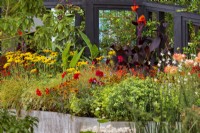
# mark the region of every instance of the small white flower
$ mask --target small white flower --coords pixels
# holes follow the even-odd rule
[[[150,63],[152,62],[148,61],[148,65],[152,64]]]
[[[180,83],[180,80],[176,81],[179,83]]]
[[[187,82],[189,80],[186,78],[184,78],[184,81]]]
[[[169,50],[168,53],[169,57],[171,54]]]
[[[196,62],[194,62],[194,66],[197,66],[199,64]]]
[[[166,64],[169,64],[169,61],[167,59]]]
[[[159,55],[164,56],[164,53],[160,52],[162,53]]]
[[[196,55],[194,54],[189,55],[192,57],[196,57]]]
[[[163,57],[162,61],[164,62],[165,60]]]
[[[169,61],[172,59],[168,58],[166,59]]]
[[[162,61],[160,59],[158,63],[162,63]]]
[[[175,65],[177,63],[174,59],[172,63]]]
[[[180,68],[181,70],[182,66],[181,63],[180,65],[179,63],[178,68]]]
[[[190,71],[189,73],[188,71],[188,75],[191,75]]]
[[[159,67],[162,65],[159,63],[156,65]]]

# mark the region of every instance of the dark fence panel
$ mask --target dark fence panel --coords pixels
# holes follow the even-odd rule
[[[177,10],[184,8],[180,6],[171,5],[167,5],[153,2],[146,2],[146,0],[136,0],[136,2],[140,7],[139,14],[145,14],[145,15],[147,19],[151,18],[152,14],[152,12],[156,12],[158,21],[163,22],[165,17],[165,13],[170,13],[172,14],[174,19],[168,21],[173,21],[174,23],[174,35],[174,51],[176,52],[179,47],[182,51],[182,49],[185,45],[186,47],[189,40],[189,30],[188,23],[191,22],[198,26],[199,24],[200,26],[200,15],[191,13],[183,12],[177,12]],[[70,0],[69,2],[76,5],[81,6],[85,11],[86,30],[85,31],[87,35],[90,39],[92,43],[99,45],[99,10],[130,10],[130,6],[134,5],[133,4],[133,0]],[[54,6],[59,3],[58,0],[45,0],[44,5],[48,8],[56,7]],[[76,24],[80,23],[81,19],[80,17],[77,17]],[[160,31],[165,32],[163,27],[163,30],[162,27]],[[196,28],[196,33],[198,29],[199,28]],[[161,44],[161,48],[163,47]]]

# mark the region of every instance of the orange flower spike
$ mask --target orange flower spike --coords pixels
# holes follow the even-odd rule
[[[138,5],[133,5],[135,6],[131,6],[132,11],[137,12],[137,11],[139,7]]]
[[[146,19],[144,15],[141,15],[138,19],[138,24],[142,24],[146,25]]]

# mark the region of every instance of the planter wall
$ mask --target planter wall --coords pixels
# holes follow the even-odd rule
[[[148,122],[145,126],[145,129],[143,126],[141,127],[137,125],[140,129],[138,129],[138,127],[136,131],[136,125],[138,123],[132,122],[114,122],[98,123],[97,118],[81,117],[73,116],[69,114],[64,114],[55,112],[39,111],[32,111],[30,112],[22,111],[22,116],[29,115],[35,117],[39,119],[38,127],[34,127],[34,133],[80,133],[80,131],[92,131],[96,133],[146,133],[159,133],[158,128],[160,128],[159,123],[152,122]],[[176,131],[180,131],[181,133],[181,123],[176,123]],[[165,132],[170,132],[168,128],[167,123],[163,123],[166,125]]]
[[[36,111],[27,112],[23,111],[22,110],[22,114],[27,115],[27,114],[31,116],[36,117],[39,119],[38,127],[35,127],[34,133],[80,133],[80,131],[92,130],[98,132],[96,131],[100,131],[102,133],[112,132],[115,133],[130,133],[128,132],[136,133],[136,131],[134,127],[134,123],[126,122],[110,122],[104,123],[99,125],[96,118],[78,117],[67,114],[58,113],[54,112]]]

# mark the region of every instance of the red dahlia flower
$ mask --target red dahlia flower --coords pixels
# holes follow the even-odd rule
[[[62,74],[62,78],[64,78],[67,73],[68,72],[63,72]]]
[[[79,79],[80,73],[75,73],[74,75],[74,79],[77,79],[75,80]]]
[[[97,83],[97,79],[95,78],[90,78],[89,81],[89,83]]]
[[[120,63],[124,61],[122,60],[124,60],[122,56],[118,56],[117,59],[118,57],[118,62]]]
[[[42,96],[42,92],[38,89],[36,89],[36,95],[41,96]]]
[[[102,71],[98,70],[96,72],[96,76],[101,77],[105,76],[104,75]]]

